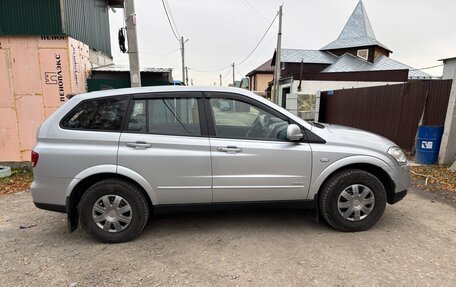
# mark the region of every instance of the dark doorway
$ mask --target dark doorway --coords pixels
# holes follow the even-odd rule
[[[290,91],[290,87],[286,87],[288,88],[283,88],[282,91],[282,99],[281,106],[284,108],[286,108],[286,95],[290,93],[291,89]]]

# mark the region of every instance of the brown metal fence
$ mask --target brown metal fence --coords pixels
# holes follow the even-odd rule
[[[336,124],[354,127],[370,131],[390,139],[404,149],[410,151],[414,149],[415,138],[420,119],[423,118],[422,125],[439,126],[444,125],[452,80],[431,80],[410,83],[361,88],[321,92],[319,122]]]

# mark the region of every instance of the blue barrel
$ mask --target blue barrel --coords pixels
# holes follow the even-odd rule
[[[444,127],[430,126],[419,126],[418,131],[416,147],[416,162],[422,164],[433,164],[437,162],[440,148],[442,135],[443,133]]]

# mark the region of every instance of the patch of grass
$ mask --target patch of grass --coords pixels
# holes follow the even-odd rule
[[[12,171],[12,176],[4,178],[0,178],[0,194],[9,194],[29,190],[31,183],[33,180],[33,173],[30,171],[22,169],[16,169]]]

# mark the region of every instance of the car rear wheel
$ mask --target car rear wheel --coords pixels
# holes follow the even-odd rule
[[[338,230],[352,232],[366,230],[378,222],[384,211],[386,204],[386,192],[384,187],[380,180],[372,174],[363,170],[355,169],[351,169],[342,171],[332,176],[324,185],[319,196],[319,207],[322,216],[329,225]]]
[[[79,208],[80,220],[82,228],[91,236],[100,242],[113,243],[117,243],[129,241],[137,237],[141,232],[147,223],[149,215],[149,207],[146,199],[142,191],[134,185],[126,181],[118,179],[107,179],[96,183],[87,190],[80,201]]]

